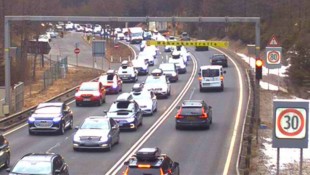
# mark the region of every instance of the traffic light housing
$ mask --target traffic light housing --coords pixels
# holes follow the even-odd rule
[[[262,79],[262,73],[263,61],[260,59],[256,59],[255,65],[256,69],[255,67],[256,79],[258,80]]]

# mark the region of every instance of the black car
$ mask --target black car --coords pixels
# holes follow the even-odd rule
[[[0,154],[1,152],[0,157],[0,168],[1,168],[5,167],[3,168],[9,167],[10,163],[10,148],[8,140],[2,135],[0,135]]]
[[[9,175],[28,175],[32,174],[49,175],[69,175],[68,165],[65,162],[62,156],[58,154],[52,153],[30,153],[25,155],[15,164],[15,166],[11,169],[7,169],[8,172],[10,172]]]
[[[155,147],[156,148],[143,148],[141,149],[127,161],[124,163],[126,167],[126,169],[124,173],[126,175],[156,175],[179,175],[180,173],[179,163],[177,162],[172,161],[170,157],[169,157],[165,154],[161,154],[161,150],[159,148]]]
[[[186,127],[202,127],[208,129],[209,129],[211,124],[212,124],[212,107],[206,104],[206,102],[202,100],[184,100],[182,104],[182,105],[177,107],[178,111],[176,117],[175,115],[176,121],[176,129],[180,129]]]
[[[143,113],[138,104],[133,98],[131,94],[129,93],[123,93],[121,94],[120,94],[115,102],[113,102],[109,110],[110,111],[105,111],[103,112],[107,114],[107,117],[112,118],[117,122],[120,128],[120,129],[124,129],[137,130],[139,126],[141,126],[143,122],[143,116],[142,118]]]
[[[64,134],[66,128],[71,129],[73,128],[73,113],[68,105],[63,102],[46,102],[48,103],[43,103],[39,104],[32,114],[28,119],[29,133],[30,135],[41,132],[57,132],[60,134]]]
[[[210,59],[211,65],[222,65],[224,67],[228,67],[228,60],[226,55],[222,54],[214,54]]]
[[[162,70],[164,75],[166,75],[166,76],[169,80],[170,82],[174,82],[178,81],[178,71],[175,64],[173,63],[161,63],[159,66],[160,69]]]

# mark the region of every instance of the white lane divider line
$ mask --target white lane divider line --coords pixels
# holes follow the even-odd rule
[[[60,146],[60,142],[59,142],[46,151],[48,153],[50,153],[51,150],[55,148]]]
[[[188,82],[187,83],[184,88],[179,95],[173,102],[172,104],[160,117],[140,138],[124,155],[120,158],[118,162],[116,162],[112,168],[106,173],[106,175],[110,175],[110,174],[114,175],[119,172],[119,171],[123,165],[123,163],[125,160],[130,158],[148,139],[156,130],[167,117],[168,119],[169,114],[173,111],[176,106],[181,100],[184,96],[187,91],[190,87],[193,82],[197,69],[197,62],[194,58],[193,60],[194,64],[193,71]]]
[[[189,100],[191,100],[194,93],[196,89],[195,87],[194,87],[191,93]]]

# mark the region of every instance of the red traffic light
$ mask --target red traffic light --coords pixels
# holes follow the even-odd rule
[[[255,65],[258,67],[262,67],[263,65],[263,61],[260,59],[256,59]]]

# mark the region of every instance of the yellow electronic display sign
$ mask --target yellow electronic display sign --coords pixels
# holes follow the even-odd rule
[[[145,43],[148,45],[163,46],[169,45],[174,46],[191,46],[196,47],[194,46],[202,47],[206,46],[217,47],[227,48],[229,46],[229,42],[227,41],[159,41],[149,40]]]

